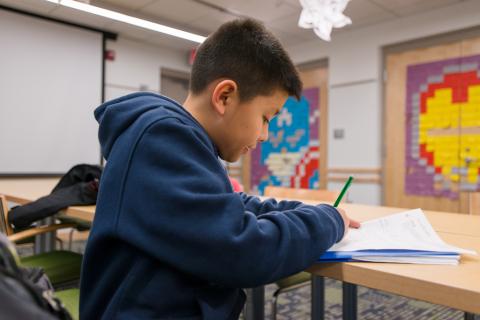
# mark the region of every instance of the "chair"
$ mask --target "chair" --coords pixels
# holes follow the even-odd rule
[[[315,200],[321,202],[333,203],[336,199],[339,193],[338,191],[311,189],[300,189],[271,186],[267,186],[263,194],[268,197],[292,199],[293,200]],[[282,293],[296,289],[311,283],[311,274],[306,272],[301,272],[279,280],[275,282],[278,288],[273,294],[272,307],[272,320],[276,319],[278,296]]]
[[[291,199],[298,200],[315,200],[325,202],[333,203],[336,199],[339,193],[340,192],[322,189],[301,189],[291,188],[272,186],[266,186],[264,193],[264,195],[270,197]]]
[[[480,192],[473,192],[469,193],[469,214],[478,215],[480,215]]]
[[[56,293],[54,294],[61,300],[65,307],[69,312],[73,319],[75,320],[79,319],[79,289],[77,288],[73,288],[71,289],[63,290],[54,292]]]
[[[58,250],[25,257],[20,259],[23,266],[32,267],[42,267],[55,288],[66,286],[71,284],[77,282],[80,277],[80,270],[83,255],[70,251]],[[8,208],[5,196],[0,195],[0,232],[5,233],[10,241],[17,243],[27,238],[42,234],[56,231],[60,229],[74,227],[74,224],[55,224],[35,227],[15,233],[8,221]]]
[[[69,235],[69,242],[68,249],[71,250],[72,248],[73,239],[73,235],[75,231],[80,232],[88,231],[92,228],[92,224],[91,222],[80,219],[73,217],[69,217],[60,215],[59,217],[58,215],[58,220],[62,223],[68,224],[72,224],[74,225],[72,229],[70,230]]]
[[[79,319],[79,288],[73,288],[71,289],[63,290],[55,292],[56,297],[60,299],[63,304],[74,320]],[[10,254],[8,258],[3,251],[2,255],[2,259],[7,259],[10,265],[12,263],[18,267],[21,262],[15,247],[10,242],[10,245],[3,243]],[[0,212],[7,213],[7,208],[4,201],[0,204]],[[0,228],[3,234],[4,230],[8,229],[8,223],[6,226],[3,222],[2,224],[3,218],[0,222]],[[10,272],[12,266],[9,266]],[[18,302],[21,303],[21,301]]]

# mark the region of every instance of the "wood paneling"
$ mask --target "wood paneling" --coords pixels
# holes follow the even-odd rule
[[[382,184],[382,168],[370,168],[352,167],[350,168],[331,168],[327,169],[329,182],[339,182],[343,183],[347,180],[349,176],[353,176],[355,180],[354,181],[358,183],[375,184]]]

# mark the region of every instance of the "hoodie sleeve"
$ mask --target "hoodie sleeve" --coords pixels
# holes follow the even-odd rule
[[[244,193],[239,193],[243,202],[245,206],[246,210],[250,211],[257,216],[261,214],[273,211],[281,211],[295,209],[304,204],[298,201],[283,201],[277,202],[275,199],[271,198],[262,201],[261,199],[255,196],[250,196]]]
[[[139,140],[129,161],[120,210],[116,225],[116,233],[126,241],[146,252],[160,261],[211,283],[229,287],[252,287],[271,282],[304,269],[316,261],[323,252],[342,238],[344,231],[343,221],[335,209],[328,205],[311,206],[292,201],[282,202],[269,201],[261,203],[256,200],[244,201],[244,196],[229,192],[228,181],[209,142],[193,129],[174,119],[164,119],[150,126]]]

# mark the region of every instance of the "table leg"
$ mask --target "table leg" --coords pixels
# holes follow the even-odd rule
[[[475,314],[466,312],[464,314],[464,320],[475,320],[476,316],[475,318]]]
[[[343,290],[343,303],[342,307],[343,315],[343,320],[357,320],[357,286],[346,282],[342,282]]]
[[[312,275],[311,288],[311,320],[323,320],[325,313],[325,288],[324,281],[325,283],[324,277],[320,276]]]
[[[34,249],[34,253],[37,254],[53,251],[55,249],[56,233],[57,232],[52,232],[48,233],[42,234],[35,236]],[[55,222],[53,217],[49,217],[40,221],[40,225],[49,225]]]
[[[244,310],[244,320],[264,320],[264,311],[265,295],[265,291],[264,286],[261,286],[249,289],[246,289],[247,298],[246,303]]]

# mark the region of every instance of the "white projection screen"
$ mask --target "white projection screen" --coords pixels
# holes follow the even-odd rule
[[[0,175],[59,174],[64,173],[73,165],[81,163],[100,164],[100,151],[97,137],[98,127],[93,115],[94,109],[101,103],[103,82],[102,77],[102,50],[103,37],[102,33],[18,13],[0,9]]]

